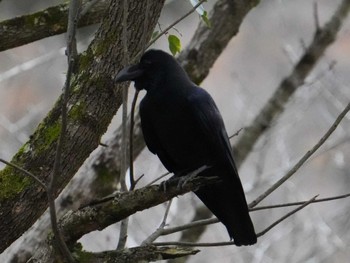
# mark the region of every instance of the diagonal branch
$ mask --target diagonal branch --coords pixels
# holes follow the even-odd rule
[[[21,16],[0,22],[0,51],[6,50],[24,45],[44,38],[64,33],[67,31],[67,27],[69,2],[51,7],[35,13]],[[84,16],[79,20],[78,27],[82,27],[99,23],[103,17],[111,0],[100,0],[90,8]]]
[[[258,233],[257,232],[257,237],[260,237],[267,233],[269,231],[276,226],[286,219],[294,214],[307,206],[315,201],[318,195],[315,196],[298,207],[294,209],[274,222],[262,231]]]
[[[166,228],[162,229],[161,233],[159,234],[162,236],[168,235],[182,231],[202,226],[205,226],[210,224],[214,224],[219,222],[217,218],[209,218],[211,219],[207,219],[199,220],[186,224],[178,226]],[[310,201],[298,201],[300,202],[287,203],[265,206],[260,206],[249,209],[250,212],[263,210],[270,209],[286,207],[293,206],[300,206]],[[342,199],[348,198],[350,197],[350,193],[342,195],[341,195],[324,198],[316,199],[310,202],[311,203],[318,203],[337,200]]]
[[[314,153],[318,150],[335,130],[338,126],[341,121],[349,111],[350,109],[350,103],[349,103],[342,112],[341,112],[332,125],[317,143],[313,147],[313,148],[308,151],[295,165],[291,170],[274,184],[267,190],[252,202],[249,205],[249,207],[254,207],[263,200],[274,191],[290,178],[312,155]]]
[[[67,246],[62,237],[61,233],[58,228],[55,201],[55,190],[58,177],[61,171],[61,162],[62,152],[65,141],[67,129],[67,106],[71,85],[71,78],[73,73],[73,69],[76,62],[76,41],[75,37],[76,29],[76,24],[79,14],[80,4],[78,0],[71,0],[69,6],[67,47],[68,67],[65,85],[61,103],[61,121],[60,132],[56,148],[55,158],[52,171],[50,174],[50,180],[47,189],[47,193],[49,208],[51,224],[52,229],[58,249],[56,248],[59,256],[59,251],[64,259],[71,263],[75,262]]]
[[[231,241],[227,242],[213,242],[203,243],[183,242],[157,242],[153,243],[153,245],[158,246],[166,246],[171,245],[175,246],[194,247],[209,247],[226,246],[235,245],[234,241]],[[309,200],[298,207],[294,209],[277,220],[265,229],[257,234],[258,237],[260,237],[267,233],[269,231],[274,227],[281,223],[283,221],[302,209],[304,208],[313,202],[314,202],[317,197],[318,196],[315,196]]]
[[[178,248],[170,247],[143,246],[141,247],[137,247],[115,251],[106,251],[98,253],[94,253],[88,252],[83,251],[79,253],[77,258],[79,262],[90,263],[103,263],[107,262],[122,263],[148,262],[154,261],[165,260],[169,259],[169,260],[181,257],[193,255],[197,254],[200,251],[195,249],[176,247]]]
[[[250,126],[245,129],[237,143],[235,144],[234,149],[236,160],[238,167],[243,162],[251,151],[260,136],[283,111],[286,104],[297,89],[304,83],[305,79],[312,70],[323,55],[325,51],[335,40],[336,36],[349,12],[350,6],[350,0],[343,0],[329,21],[325,24],[323,28],[317,30],[312,41],[301,58],[295,66],[289,76],[283,80],[272,96],[252,122]]]
[[[217,178],[195,178],[188,181],[185,186],[179,189],[178,185],[180,178],[171,178],[166,182],[167,190],[165,193],[162,185],[153,185],[127,192],[118,193],[115,198],[99,205],[85,207],[76,211],[70,211],[60,220],[60,227],[65,240],[68,244],[72,244],[85,234],[95,230],[100,230],[112,224],[120,221],[138,211],[141,211],[157,205],[169,200],[176,196],[184,194],[197,188],[203,185],[217,182]]]

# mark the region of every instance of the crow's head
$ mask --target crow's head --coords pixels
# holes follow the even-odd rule
[[[175,58],[163,51],[159,50],[149,50],[142,56],[139,63],[134,65],[128,66],[123,69],[117,74],[116,79],[117,82],[131,81],[135,81],[135,88],[139,90],[145,89],[145,90],[149,91],[161,86],[164,86],[164,83],[168,83],[172,80],[180,78],[187,78],[186,74],[178,63]]]

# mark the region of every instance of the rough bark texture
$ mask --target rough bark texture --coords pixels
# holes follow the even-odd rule
[[[244,18],[250,10],[258,4],[260,0],[230,0],[219,0],[214,6],[210,14],[211,28],[209,28],[203,23],[200,24],[188,47],[180,54],[179,59],[180,62],[187,72],[190,72],[190,76],[193,82],[200,84],[209,73],[211,67],[230,41],[238,32],[241,24]]]
[[[55,195],[59,194],[88,156],[98,145],[100,137],[106,130],[112,118],[120,106],[121,102],[121,86],[116,87],[113,81],[114,74],[123,67],[121,63],[123,57],[120,37],[122,29],[120,1],[114,0],[111,4],[99,29],[94,40],[84,54],[80,56],[78,68],[72,79],[72,91],[68,104],[69,108],[67,133],[62,158],[61,173],[57,181]],[[0,253],[6,248],[34,223],[47,207],[46,194],[37,183],[10,167],[0,171],[0,234]],[[33,173],[43,181],[47,180],[53,165],[56,145],[60,130],[60,98],[55,106],[39,126],[29,140],[14,157],[12,162]],[[146,40],[149,38],[158,19],[164,1],[151,1],[151,6],[148,18],[145,18],[145,1],[129,1],[129,16],[128,24],[130,57],[134,56],[142,49],[140,40],[146,35]],[[147,30],[143,32],[145,19],[149,20]]]
[[[180,178],[175,178],[167,181],[166,187],[167,191],[164,191],[164,186],[154,185],[135,190],[131,192],[126,192],[120,193],[106,200],[100,201],[77,210],[66,213],[64,217],[60,220],[59,224],[63,237],[68,245],[74,250],[73,246],[78,239],[89,232],[103,229],[109,225],[120,221],[135,213],[162,203],[176,196],[186,193],[203,185],[216,182],[218,178],[197,178],[190,180],[181,188],[178,187]],[[56,257],[52,245],[44,245],[41,249],[34,257],[41,262],[51,262]],[[107,261],[110,262],[125,262],[121,260],[127,255],[122,250],[120,254],[112,254],[104,259],[112,258],[116,261]],[[193,253],[186,250],[184,254],[175,247],[172,258],[187,256]],[[80,255],[81,262],[86,262],[84,255],[94,256],[94,254],[83,252]],[[146,255],[144,259],[148,262],[149,256],[156,255],[160,256],[158,250]],[[48,244],[53,241],[50,239]],[[194,254],[199,251],[194,251]],[[117,257],[118,255],[122,258]]]
[[[60,5],[48,8],[42,11],[27,15],[24,15],[0,22],[0,51],[2,51],[24,45],[41,39],[66,32],[67,28],[69,1]],[[98,23],[102,20],[103,15],[106,11],[109,4],[110,0],[100,0],[88,12],[88,13],[82,17],[77,26],[81,27]]]
[[[141,211],[165,202],[176,196],[184,194],[205,184],[217,182],[218,178],[204,178],[200,177],[187,181],[183,187],[177,187],[181,178],[171,178],[163,185],[153,185],[127,192],[118,193],[114,198],[101,203],[102,204],[90,205],[74,211],[70,211],[63,216],[59,223],[62,234],[64,239],[68,245],[72,245],[80,238],[84,235],[92,231],[101,230],[114,223],[118,222],[139,211]],[[166,191],[163,190],[166,184]]]
[[[116,251],[117,250],[98,253],[81,252],[77,254],[77,258],[79,262],[90,263],[127,263],[150,262],[162,260],[172,259],[185,256],[193,255],[198,254],[199,250],[189,248],[173,247],[164,247],[146,246],[138,247]]]

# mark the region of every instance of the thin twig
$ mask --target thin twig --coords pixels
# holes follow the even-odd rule
[[[316,195],[308,201],[303,204],[297,208],[291,211],[279,219],[277,220],[261,232],[257,233],[257,237],[263,236],[265,234],[274,227],[286,219],[305,207],[310,204],[316,199],[318,195]]]
[[[152,243],[152,245],[159,246],[165,246],[172,245],[176,246],[197,247],[211,247],[224,246],[235,245],[234,241],[231,241],[227,242],[208,242],[203,243],[183,242],[156,242]],[[316,196],[306,202],[302,205],[288,213],[273,223],[268,227],[259,233],[258,232],[257,237],[261,237],[274,227],[283,221],[297,212],[304,208],[311,203],[318,197]]]
[[[122,191],[127,191],[127,187],[125,181],[126,171],[128,166],[127,149],[127,105],[128,91],[128,87],[124,87],[123,90],[123,97],[122,120],[122,150],[123,154],[121,172],[120,182]],[[128,9],[128,5],[127,0],[123,0],[123,27],[122,32],[123,54],[123,65],[127,65],[129,61],[128,48],[128,38],[127,25]]]
[[[220,221],[216,218],[212,218],[208,219],[198,220],[190,223],[175,227],[168,228],[163,230],[161,235],[163,236],[178,232],[192,228],[212,224],[218,223]],[[310,201],[298,201],[300,202],[296,202],[281,204],[266,206],[262,206],[251,208],[248,210],[251,212],[270,209],[279,208],[285,207],[302,205]],[[350,193],[347,194],[319,199],[314,200],[310,203],[317,203],[330,201],[347,198],[350,197]]]
[[[234,245],[236,244],[232,241],[229,241],[225,242],[204,242],[200,243],[188,242],[156,242],[152,243],[152,245],[157,246],[175,246],[194,247],[212,247],[225,246],[229,246]]]
[[[127,86],[123,88],[122,93],[123,100],[122,109],[122,159],[120,182],[122,192],[123,191],[128,191],[126,184],[126,173],[128,165],[128,150],[127,143],[128,137],[127,112],[128,92],[128,88]],[[126,65],[129,63],[128,42],[127,18],[128,18],[128,0],[123,0],[123,15],[122,32],[123,54],[123,64]],[[127,239],[128,222],[129,218],[126,218],[121,222],[119,238],[117,246],[117,250],[123,249],[125,247]],[[131,183],[134,184],[133,180]]]
[[[32,178],[37,182],[47,191],[47,187],[44,182],[39,179],[38,177],[26,170],[22,168],[15,164],[9,162],[5,160],[0,158],[0,162],[1,162],[18,170],[28,176]]]
[[[240,132],[245,128],[243,127],[241,128],[235,132],[235,133],[230,136],[229,135],[229,139],[231,139],[236,136],[238,136]]]
[[[100,142],[99,141],[99,145],[103,147],[108,147],[108,145],[104,143]]]
[[[318,10],[318,5],[316,1],[314,1],[313,8],[314,21],[315,25],[316,31],[319,31],[320,29],[319,15]]]
[[[169,172],[165,172],[165,173],[161,175],[152,181],[147,184],[146,187],[151,185],[165,177],[171,173]]]
[[[80,1],[76,0],[71,0],[69,8],[68,24],[67,35],[68,35],[67,42],[67,47],[68,67],[66,81],[63,93],[61,108],[61,127],[60,134],[57,145],[55,159],[51,176],[49,184],[47,188],[47,194],[49,206],[50,218],[53,232],[55,236],[55,239],[61,252],[63,257],[71,263],[75,261],[74,260],[64,240],[58,227],[55,203],[55,190],[57,178],[61,170],[61,159],[64,145],[65,141],[65,137],[67,128],[67,106],[69,95],[71,78],[73,71],[77,54],[75,35],[76,31],[77,21],[79,15]]]
[[[296,206],[304,204],[309,201],[298,201],[300,202],[295,202],[280,204],[275,205],[263,206],[256,207],[249,209],[250,212],[264,210],[270,209],[287,207],[292,206]],[[350,197],[350,193],[346,194],[332,197],[317,199],[314,200],[310,203],[317,203],[331,201],[342,199]]]
[[[207,0],[201,0],[188,12],[178,19],[171,24],[164,30],[159,34],[152,40],[150,42],[147,46],[146,49],[147,49],[156,42],[159,38],[165,34],[172,28],[177,24],[183,20],[188,16],[194,12],[200,5],[206,1]]]
[[[279,86],[257,116],[253,120],[251,125],[246,127],[245,131],[233,148],[240,150],[235,152],[236,156],[236,165],[239,167],[251,151],[263,132],[264,132],[270,127],[272,123],[285,109],[286,104],[299,87],[305,84],[305,79],[314,68],[319,60],[322,58],[327,48],[334,42],[339,31],[345,20],[348,15],[350,7],[349,0],[343,0],[337,8],[331,18],[320,30],[316,31],[312,40],[306,50],[292,70],[288,77],[282,80]]]
[[[343,119],[350,109],[350,103],[349,103],[336,119],[334,123],[332,125],[319,141],[313,147],[313,148],[308,151],[297,163],[291,170],[274,184],[266,191],[262,194],[256,199],[252,202],[249,205],[250,208],[254,207],[263,200],[274,191],[290,178],[312,155],[314,153],[318,150],[335,130],[341,121]]]
[[[145,46],[142,50],[135,55],[131,61],[133,62],[137,60],[141,55],[161,37],[166,34],[171,29],[176,25],[187,17],[191,14],[203,3],[208,0],[202,0],[197,4],[190,10],[185,14],[181,17],[168,26],[165,30],[161,30],[161,33],[160,33],[146,45]],[[158,23],[159,28],[160,28],[160,24]],[[143,27],[146,27],[146,23],[144,24],[145,26]],[[148,4],[149,3],[147,3],[146,8]]]
[[[163,219],[159,227],[146,239],[141,243],[141,246],[149,245],[150,244],[160,236],[161,236],[163,232],[166,225],[166,221],[169,213],[173,198],[168,202],[165,213],[163,217]]]
[[[211,219],[207,219],[199,220],[180,226],[165,229],[162,231],[162,235],[167,235],[185,230],[196,227],[203,226],[211,224],[217,223],[220,221],[216,218],[209,218]]]
[[[129,159],[130,175],[129,173],[130,181],[130,189],[128,190],[133,190],[135,187],[137,183],[143,176],[143,175],[139,177],[139,179],[135,181],[134,176],[134,161],[133,163],[134,157],[133,158],[134,150],[133,144],[134,140],[134,126],[135,112],[137,100],[139,94],[139,90],[136,90],[134,96],[131,107],[130,119],[130,124],[129,145]],[[143,31],[146,32],[148,27],[148,18],[150,6],[149,4],[149,0],[146,0],[145,21],[143,27]],[[146,36],[144,33],[143,36],[142,41],[143,41],[141,54],[145,53],[146,47]],[[136,55],[133,60],[133,61],[139,58]]]
[[[130,191],[134,189],[137,183],[134,178],[134,174],[133,155],[133,145],[134,139],[133,141],[134,129],[134,119],[136,104],[139,92],[139,90],[136,90],[132,103],[131,107],[130,120],[130,124],[129,143],[129,167],[130,171],[129,175],[130,179]]]

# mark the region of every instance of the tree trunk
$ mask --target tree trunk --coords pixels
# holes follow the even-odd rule
[[[68,103],[69,115],[66,139],[62,155],[61,172],[57,182],[55,194],[58,195],[70,180],[88,156],[98,145],[100,138],[107,128],[112,118],[116,113],[122,102],[121,93],[122,85],[116,86],[113,80],[114,75],[122,68],[123,49],[121,44],[122,26],[122,5],[120,1],[112,1],[101,25],[87,51],[79,57],[79,62],[75,73],[72,79],[71,93]],[[0,200],[1,204],[0,211],[0,252],[4,251],[7,247],[27,230],[41,215],[47,207],[46,193],[36,182],[10,167],[7,167],[0,172]],[[53,108],[36,130],[29,140],[14,157],[12,162],[33,173],[43,181],[46,182],[52,170],[56,146],[60,131],[60,98]],[[129,15],[127,27],[129,35],[128,48],[130,53],[128,57],[132,58],[142,49],[143,39],[148,41],[165,1],[134,1],[129,1]],[[145,13],[147,3],[149,12]]]

